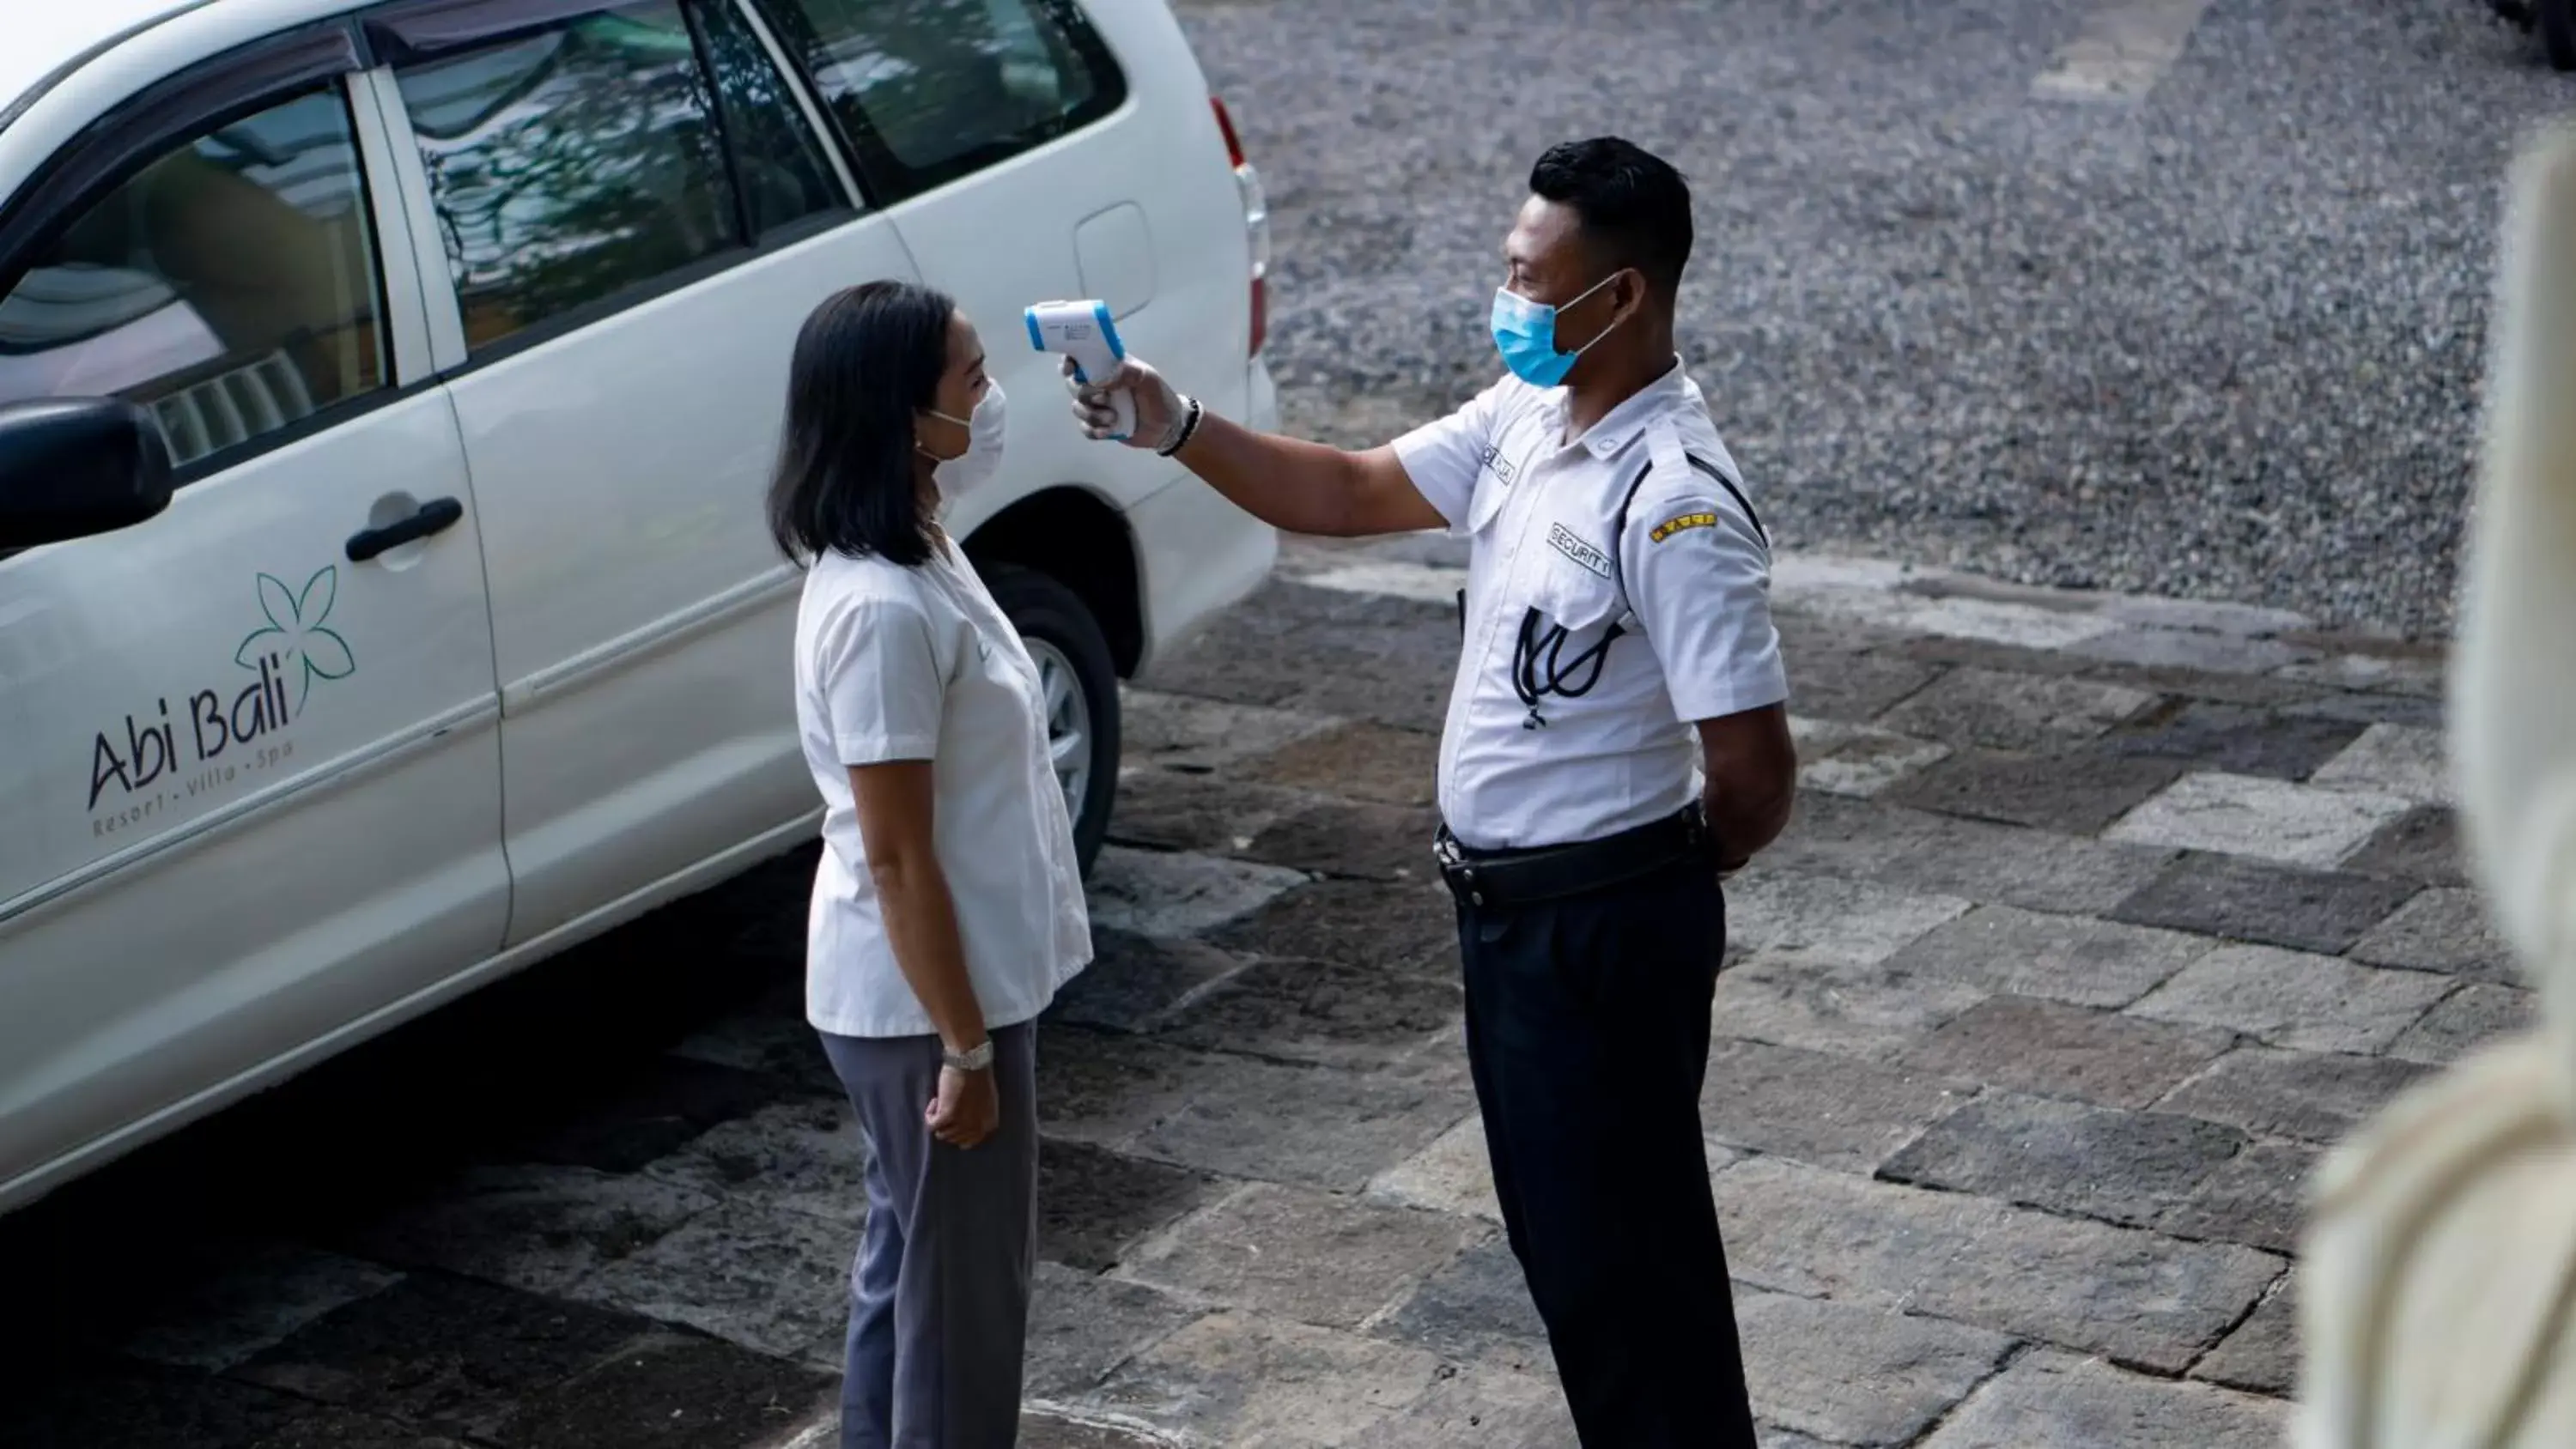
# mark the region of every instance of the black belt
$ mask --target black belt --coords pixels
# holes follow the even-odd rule
[[[1635,879],[1690,855],[1707,852],[1710,836],[1697,803],[1673,815],[1596,840],[1564,845],[1505,851],[1477,851],[1461,845],[1443,824],[1435,841],[1435,855],[1448,886],[1462,902],[1478,907],[1508,908],[1584,894]]]

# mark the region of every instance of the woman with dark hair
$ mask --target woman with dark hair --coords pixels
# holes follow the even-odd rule
[[[1018,634],[938,521],[945,501],[991,477],[1002,457],[1004,394],[986,375],[978,334],[947,297],[919,286],[879,281],[835,294],[807,319],[793,353],[782,454],[767,506],[780,548],[807,568],[796,633],[797,706],[804,751],[825,805],[823,853],[809,915],[807,1011],[866,1133],[868,1216],[853,1273],[841,1441],[845,1449],[1000,1449],[1015,1441],[1035,1237],[1036,1148],[1033,1019],[1090,959],[1089,932],[1066,803],[1049,759],[1039,676]]]

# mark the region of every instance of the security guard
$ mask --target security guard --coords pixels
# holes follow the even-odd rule
[[[1674,344],[1676,292],[1692,241],[1687,186],[1671,166],[1624,139],[1559,144],[1540,159],[1504,251],[1508,274],[1493,303],[1492,334],[1510,373],[1449,416],[1360,454],[1253,432],[1215,417],[1134,359],[1099,387],[1073,386],[1076,416],[1094,438],[1112,428],[1106,388],[1133,392],[1136,444],[1175,458],[1245,510],[1286,531],[1348,537],[1447,528],[1472,540],[1461,649],[1440,755],[1438,858],[1459,904],[1471,1065],[1507,1233],[1544,1321],[1581,1441],[1594,1449],[1753,1449],[1755,1442],[1698,1112],[1725,927],[1720,881],[1780,833],[1796,775],[1778,638],[1767,609],[1769,540]]]

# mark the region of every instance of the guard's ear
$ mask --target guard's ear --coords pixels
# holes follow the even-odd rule
[[[1634,266],[1620,272],[1613,286],[1617,316],[1624,322],[1641,315],[1649,308],[1653,298],[1653,287],[1643,272]]]

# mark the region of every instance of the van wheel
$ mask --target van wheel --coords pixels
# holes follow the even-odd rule
[[[1115,795],[1120,754],[1120,704],[1115,670],[1103,631],[1078,596],[1053,578],[1020,566],[997,564],[982,570],[988,589],[1021,636],[1037,667],[1044,696],[1049,743],[1059,782],[1065,789],[1079,865],[1087,876],[1105,839]]]
[[[2538,0],[2535,6],[2537,23],[2547,56],[2553,68],[2562,72],[2576,70],[2576,0]]]

